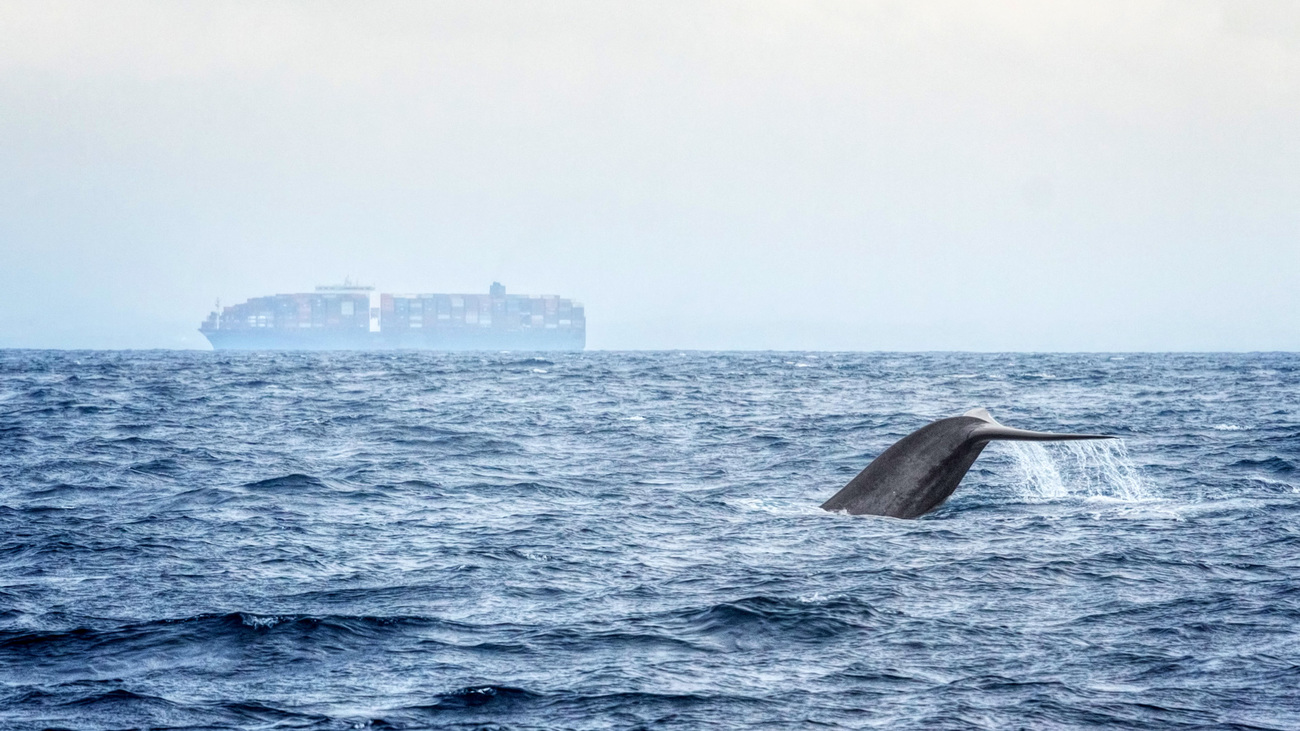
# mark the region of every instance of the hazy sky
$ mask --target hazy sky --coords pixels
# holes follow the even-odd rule
[[[355,277],[396,292],[483,291],[496,279],[517,293],[558,293],[586,303],[591,348],[752,348],[1049,350],[1300,349],[1300,3],[1292,1],[1050,2],[411,2],[0,2],[0,345],[36,347],[207,347],[196,327],[213,305]]]

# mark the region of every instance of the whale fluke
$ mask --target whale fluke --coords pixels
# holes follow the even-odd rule
[[[903,518],[919,517],[942,504],[953,492],[988,442],[994,440],[1029,441],[1057,441],[1107,439],[1113,437],[1106,435],[1037,432],[1007,427],[995,421],[986,409],[977,408],[958,416],[935,421],[898,441],[875,459],[850,482],[821,506],[825,510]]]

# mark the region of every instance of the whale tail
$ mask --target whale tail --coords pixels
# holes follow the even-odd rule
[[[1110,439],[1116,438],[1108,435],[1040,432],[1007,427],[997,422],[985,408],[977,408],[964,413],[963,416],[978,418],[988,423],[977,427],[970,434],[969,441],[984,442],[995,440],[1020,441],[1064,441]]]
[[[969,411],[960,416],[939,419],[902,438],[879,455],[845,486],[822,505],[825,510],[903,518],[916,518],[943,503],[956,489],[961,480],[991,440],[1042,441],[1106,439],[1112,437],[1089,434],[1059,434],[1031,431],[1006,427],[994,420],[987,410],[981,408]]]

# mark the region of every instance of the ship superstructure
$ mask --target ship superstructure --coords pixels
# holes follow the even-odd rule
[[[380,294],[372,288],[347,284],[317,287],[315,292],[259,297],[212,312],[199,329],[217,349],[288,350],[417,349],[456,351],[485,350],[582,350],[585,346],[585,312],[581,303],[556,296],[507,295],[501,283],[493,283],[487,294]]]

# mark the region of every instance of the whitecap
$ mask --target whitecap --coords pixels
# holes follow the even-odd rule
[[[276,616],[261,616],[244,613],[240,613],[240,618],[243,625],[256,629],[269,629],[287,620],[287,618]]]
[[[821,604],[841,598],[843,594],[831,594],[829,595],[823,594],[819,591],[802,594],[796,597],[796,601],[805,604]]]

